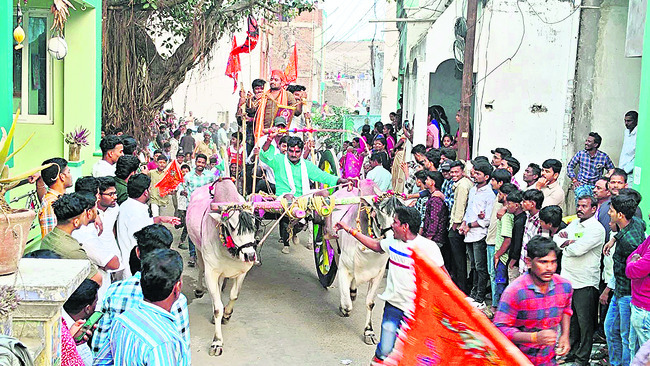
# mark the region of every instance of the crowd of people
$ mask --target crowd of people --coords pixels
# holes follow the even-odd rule
[[[381,191],[403,193],[409,206],[396,210],[392,237],[378,241],[340,223],[332,228],[346,231],[373,251],[391,252],[383,324],[392,324],[392,330],[384,329],[375,356],[382,360],[391,351],[400,322],[409,309],[409,293],[414,285],[410,274],[400,270],[413,265],[405,258],[391,256],[420,246],[439,264],[476,307],[482,309],[534,365],[553,365],[559,355],[561,361],[587,365],[592,358],[608,358],[611,365],[629,365],[633,356],[650,353],[650,327],[644,320],[650,312],[650,255],[639,205],[641,194],[628,187],[634,156],[637,113],[632,111],[625,115],[626,134],[618,168],[600,147],[603,138],[594,131],[587,136],[584,148],[569,161],[564,174],[562,161],[551,158],[525,166],[522,184],[515,177],[523,167],[507,147],[491,149],[491,158],[480,156],[465,160],[458,159],[457,136],[453,136],[443,108],[434,105],[429,110],[426,143],[413,146],[413,127],[403,122],[399,111],[390,115],[391,123],[363,126],[361,137],[346,142],[339,155],[340,177],[323,172],[309,160],[316,146],[307,136],[286,133],[287,125],[304,126],[310,115],[303,113],[304,87],[287,89],[281,72],[273,71],[266,93],[263,80],[254,80],[252,93],[242,93],[238,108],[240,130],[229,134],[224,124],[200,125],[191,116],[182,123],[160,123],[150,146],[138,148],[136,140],[126,135],[104,135],[101,141],[102,159],[93,166],[92,176],[81,177],[73,183],[66,159],[52,158],[37,183],[43,201],[38,216],[43,237],[41,249],[28,255],[36,257],[86,259],[93,264],[88,277],[66,303],[62,330],[63,365],[141,364],[122,360],[144,360],[157,365],[190,365],[187,300],[181,293],[183,264],[179,253],[171,249],[173,238],[164,223],[183,230],[178,248],[190,250],[188,266],[196,266],[196,248],[186,234],[185,213],[193,191],[222,177],[234,177],[241,192],[264,192],[290,198],[309,193],[316,181],[332,186],[346,184],[360,176],[372,180]],[[184,174],[183,182],[168,195],[160,194],[158,186],[173,163]],[[566,193],[559,180],[565,173],[575,194],[576,214],[566,211]],[[280,223],[281,252],[289,254],[290,231],[288,218]],[[95,329],[79,329],[80,323],[96,310],[103,314]],[[294,107],[291,121],[275,115],[273,108],[285,104]],[[591,355],[593,341],[607,342],[598,355]],[[173,216],[162,216],[163,209],[172,209]]]

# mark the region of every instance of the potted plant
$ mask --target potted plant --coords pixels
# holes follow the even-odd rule
[[[89,146],[88,139],[90,134],[89,130],[83,127],[77,127],[77,128],[65,135],[65,141],[69,147],[69,161],[80,161],[80,150],[81,146]]]
[[[2,127],[2,139],[0,139],[0,259],[0,275],[4,275],[13,273],[17,270],[19,261],[23,254],[31,224],[36,216],[35,212],[31,210],[21,209],[12,209],[4,198],[8,191],[18,186],[21,181],[46,168],[53,164],[43,165],[18,175],[9,177],[9,169],[6,163],[19,152],[24,148],[34,135],[33,133],[21,146],[17,148],[10,154],[9,152],[13,138],[20,110],[18,110],[15,116],[11,127],[8,133]]]
[[[4,286],[0,286],[0,334],[11,336],[12,324],[12,315],[13,311],[18,307],[19,302],[15,288],[12,286],[2,285]]]

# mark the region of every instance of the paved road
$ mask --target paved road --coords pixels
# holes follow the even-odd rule
[[[282,255],[276,228],[263,248],[263,265],[252,269],[247,276],[230,322],[223,327],[224,337],[224,353],[217,357],[209,357],[208,352],[214,332],[214,326],[210,323],[211,303],[209,294],[197,300],[193,294],[198,274],[197,268],[186,268],[183,276],[184,286],[183,290],[189,301],[192,357],[193,365],[340,365],[347,360],[351,361],[350,365],[368,365],[374,352],[374,346],[364,345],[362,337],[365,318],[364,301],[367,287],[361,285],[352,315],[348,319],[338,316],[339,296],[337,288],[324,289],[318,281],[312,252],[303,246],[293,246],[290,255]],[[374,328],[379,333],[381,316],[383,311],[383,301],[379,300],[373,315]],[[227,291],[223,296],[224,303],[228,298]],[[188,251],[181,251],[186,259]],[[301,235],[303,245],[307,238]]]

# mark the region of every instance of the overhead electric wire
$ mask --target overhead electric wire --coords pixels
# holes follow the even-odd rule
[[[373,9],[375,6],[374,2],[373,4],[357,23],[355,26],[350,29],[341,37],[343,41],[336,41],[339,42],[344,42],[351,34],[351,32],[355,31],[359,26],[363,24],[363,21],[367,16]],[[326,43],[319,49],[316,52],[316,53],[328,46],[329,44],[333,42],[333,41],[336,36],[334,36]],[[335,49],[341,45],[339,44],[340,45],[335,45],[331,50]]]

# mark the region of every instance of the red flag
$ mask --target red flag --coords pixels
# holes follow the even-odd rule
[[[289,62],[285,70],[286,83],[289,84],[287,83],[293,82],[297,80],[297,71],[298,67],[297,62],[297,48],[295,42],[293,52],[290,57]]]
[[[238,83],[238,74],[241,70],[241,67],[239,54],[233,54],[233,52],[237,47],[236,42],[236,38],[237,37],[233,36],[231,53],[230,53],[225,71],[225,75],[233,79],[234,83],[233,95],[237,89]]]
[[[253,16],[249,15],[248,20],[248,24],[247,37],[244,43],[240,46],[235,48],[231,51],[231,55],[237,55],[241,53],[249,53],[255,48],[257,43],[259,39],[259,28],[256,20]]]
[[[161,180],[154,187],[158,188],[160,193],[161,198],[165,196],[177,188],[179,184],[183,183],[183,175],[178,164],[177,160],[173,160],[173,161],[167,169],[165,174]]]
[[[443,365],[484,366],[504,365],[533,366],[526,356],[491,323],[483,313],[465,301],[465,294],[456,287],[446,273],[434,264],[416,248],[413,254],[416,282],[415,310],[402,326],[394,351],[383,361],[374,365]]]

